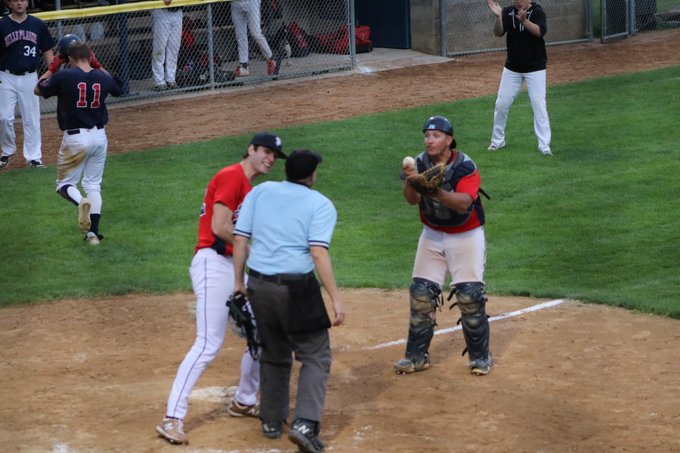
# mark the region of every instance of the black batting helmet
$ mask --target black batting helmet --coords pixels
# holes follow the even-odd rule
[[[423,128],[423,132],[430,130],[437,130],[445,133],[453,137],[453,128],[451,122],[446,118],[442,116],[432,116],[424,123]],[[450,146],[451,149],[456,148],[456,142],[455,137]]]
[[[67,34],[60,39],[57,45],[57,53],[59,53],[62,59],[66,59],[68,50],[70,46],[74,43],[79,43],[83,41],[75,34]]]

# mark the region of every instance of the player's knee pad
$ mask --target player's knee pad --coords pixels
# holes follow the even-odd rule
[[[414,278],[409,290],[410,300],[411,325],[429,324],[433,326],[436,318],[435,314],[437,306],[441,303],[441,290],[437,284],[428,280],[420,278]]]
[[[436,308],[441,304],[441,291],[438,285],[431,281],[420,278],[414,278],[409,291],[410,299],[410,309],[409,332],[406,349],[406,356],[415,363],[425,362],[428,349],[434,333],[434,328],[436,324]]]
[[[486,358],[488,354],[489,342],[489,328],[488,317],[485,311],[485,307],[487,300],[484,294],[482,282],[466,282],[455,285],[455,291],[457,304],[461,312],[462,329],[466,343],[466,349],[471,359]]]

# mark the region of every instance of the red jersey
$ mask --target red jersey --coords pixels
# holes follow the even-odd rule
[[[213,207],[216,202],[224,205],[234,213],[232,220],[235,225],[238,216],[238,212],[245,197],[253,187],[245,174],[241,165],[237,163],[223,168],[212,178],[207,187],[200,213],[198,229],[198,243],[195,248],[196,252],[201,248],[211,247],[228,256],[232,255],[233,249],[232,244],[226,244],[223,253],[220,247],[213,247],[217,243],[225,244],[213,234],[211,224],[213,213]]]

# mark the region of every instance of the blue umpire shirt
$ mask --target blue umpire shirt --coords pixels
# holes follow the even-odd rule
[[[314,264],[310,252],[310,246],[329,247],[337,218],[337,212],[331,201],[322,194],[303,185],[287,181],[277,182],[270,182],[259,184],[246,196],[238,213],[234,234],[251,239],[250,252],[246,263],[248,267],[266,275],[308,273],[314,270]]]

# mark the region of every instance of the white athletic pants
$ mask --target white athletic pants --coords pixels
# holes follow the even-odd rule
[[[181,44],[182,26],[183,14],[182,10],[156,9],[152,11],[153,48],[152,52],[152,70],[155,84],[159,85],[167,83],[175,83],[178,56]]]
[[[0,71],[0,144],[3,156],[13,156],[16,152],[16,137],[14,127],[16,105],[18,104],[22,119],[24,135],[23,148],[24,157],[27,162],[34,160],[42,161],[40,119],[40,108],[39,97],[34,94],[33,90],[37,82],[37,73],[31,73],[21,76],[14,75],[4,71]]]
[[[486,254],[486,247],[484,229],[480,227],[460,233],[450,234],[424,226],[418,244],[412,276],[429,280],[438,284],[443,290],[447,272],[451,277],[451,285],[466,282],[484,282],[484,277]]]
[[[495,106],[491,146],[501,146],[505,141],[505,129],[510,108],[521,89],[523,81],[525,81],[534,117],[534,129],[538,142],[539,151],[550,151],[551,132],[546,103],[546,69],[527,73],[518,73],[503,67],[502,74]]]
[[[233,0],[231,3],[231,15],[238,46],[239,63],[249,63],[248,40],[248,30],[258,45],[263,56],[267,59],[272,58],[272,52],[261,30],[261,23],[260,0]]]
[[[209,248],[203,248],[195,254],[190,267],[190,274],[196,301],[196,337],[195,342],[179,367],[167,404],[167,416],[183,419],[187,413],[189,395],[203,372],[214,359],[222,346],[226,331],[228,314],[226,301],[233,292],[234,279],[232,258],[221,255]],[[257,403],[257,392],[259,388],[260,368],[259,361],[254,361],[246,350],[241,361],[241,375],[236,398],[241,404],[251,405]]]
[[[91,203],[90,214],[101,214],[102,204],[101,187],[107,154],[107,137],[104,129],[94,128],[90,129],[79,129],[79,133],[71,135],[64,133],[57,161],[57,173],[56,190],[58,191],[64,186],[72,186],[77,189],[77,184],[82,180],[82,188]],[[82,196],[79,192],[77,198],[71,190],[68,195],[78,204]]]

